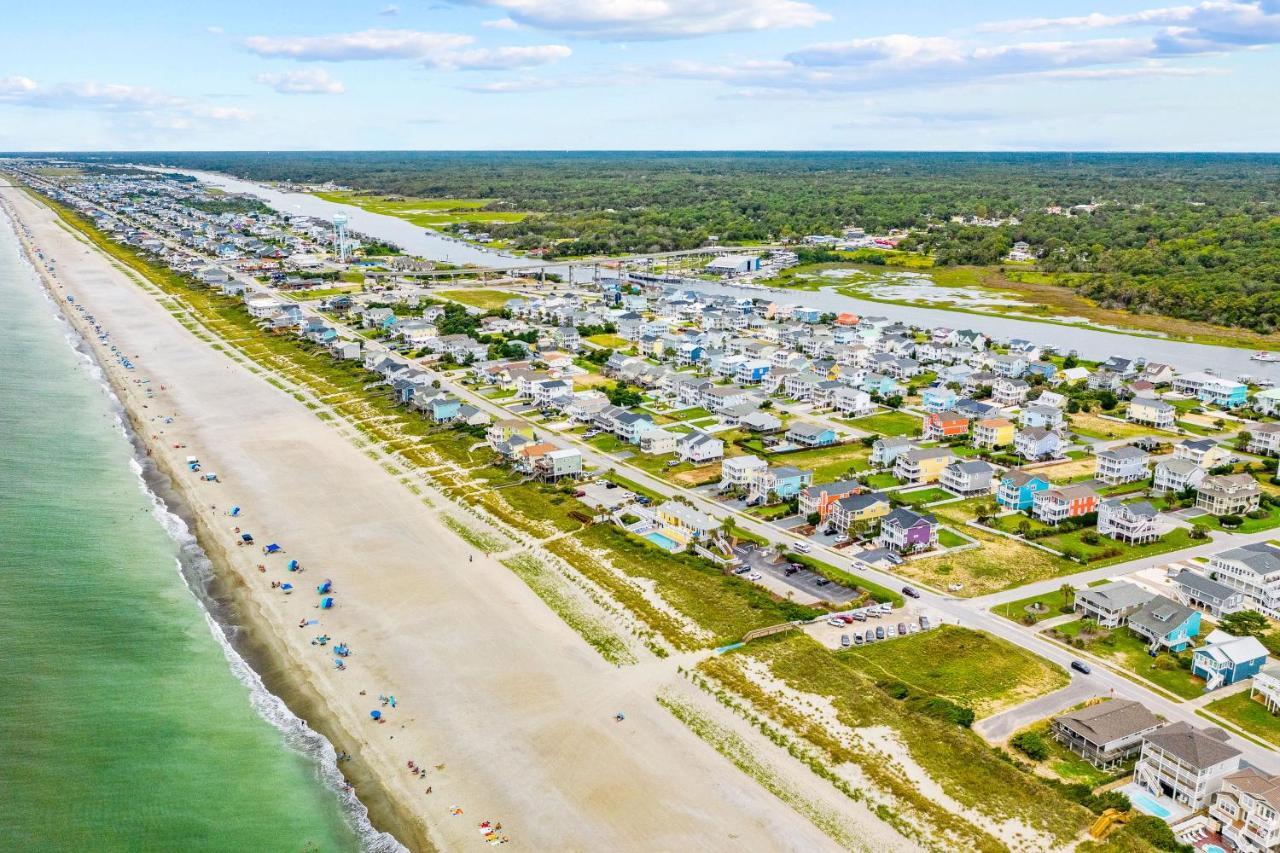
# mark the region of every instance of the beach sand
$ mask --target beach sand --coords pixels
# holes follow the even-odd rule
[[[74,295],[137,366],[127,372],[106,354],[100,359],[155,459],[172,475],[194,514],[201,540],[240,601],[240,616],[283,678],[298,690],[299,712],[356,758],[346,769],[381,822],[413,849],[454,849],[484,841],[475,826],[484,819],[499,820],[514,843],[530,849],[735,850],[830,849],[832,841],[705,744],[654,702],[659,688],[678,679],[673,660],[617,669],[604,661],[507,569],[456,537],[416,496],[294,398],[196,338],[109,259],[60,224],[54,213],[14,188],[1,191],[40,249],[56,262],[55,296]],[[336,671],[330,651],[309,643],[321,633],[351,646],[348,670]],[[195,454],[222,483],[201,483],[183,462]],[[315,586],[331,577],[337,607],[321,612]],[[258,547],[235,547],[235,525],[254,534]],[[424,780],[407,772],[409,759],[432,769]],[[867,840],[889,841],[883,825],[873,821]],[[266,558],[259,546],[278,542],[286,553]],[[273,579],[295,584],[292,596],[270,587]],[[381,706],[379,693],[396,696],[396,709]],[[299,559],[306,573],[286,572],[289,559]],[[238,520],[225,515],[234,503],[245,510]],[[384,711],[385,724],[370,721],[373,709]],[[318,619],[320,624],[299,629],[301,619]],[[152,399],[136,381],[149,378]],[[173,424],[159,425],[157,416],[174,416]]]

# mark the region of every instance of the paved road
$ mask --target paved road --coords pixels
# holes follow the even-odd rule
[[[981,736],[993,743],[1002,741],[1018,730],[1038,721],[1060,713],[1069,708],[1099,695],[1097,687],[1086,678],[1074,678],[1068,686],[977,722],[973,727]]]

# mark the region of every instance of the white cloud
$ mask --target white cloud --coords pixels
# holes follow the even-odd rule
[[[324,69],[305,69],[285,72],[261,73],[253,78],[255,82],[271,87],[281,94],[342,94],[345,90],[344,84],[333,78]]]
[[[44,86],[28,77],[13,76],[0,79],[0,104],[50,110],[99,112],[121,116],[130,116],[149,126],[170,129],[190,129],[200,122],[228,122],[248,120],[252,116],[246,110],[218,105],[176,96],[147,87],[89,81]]]
[[[544,29],[608,39],[660,39],[702,36],[722,33],[812,26],[830,19],[830,15],[801,0],[459,0],[465,4],[500,9],[518,24]]]
[[[507,30],[512,30],[519,29],[520,25],[515,21],[509,17],[504,17],[499,19],[487,20],[482,22],[481,26],[488,29]]]
[[[427,67],[455,70],[485,70],[527,67],[555,62],[571,55],[572,50],[562,45],[506,46],[489,48],[472,46],[475,40],[470,35],[386,29],[308,37],[281,37],[253,36],[244,41],[250,52],[269,58],[290,58],[303,61],[346,61],[392,59],[417,60]]]
[[[389,17],[398,15],[400,11],[399,6],[392,4],[393,5],[388,5],[378,12],[379,16]]]
[[[223,27],[219,26],[206,26],[206,32],[213,35],[222,35],[225,31]]]

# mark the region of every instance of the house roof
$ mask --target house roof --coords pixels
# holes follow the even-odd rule
[[[1166,726],[1145,737],[1144,741],[1153,745],[1197,769],[1204,769],[1221,763],[1240,755],[1239,751],[1184,722],[1178,722]]]
[[[1267,803],[1272,809],[1280,811],[1280,776],[1274,776],[1266,774],[1255,767],[1250,766],[1236,772],[1223,777],[1224,783],[1229,783],[1250,795]]]
[[[1236,665],[1267,658],[1268,652],[1266,648],[1255,636],[1237,637],[1216,629],[1206,639],[1207,645],[1196,650],[1195,655],[1206,655],[1220,662]]]
[[[1280,572],[1280,547],[1263,542],[1230,549],[1217,555],[1219,559],[1238,562],[1260,576]]]
[[[1161,720],[1136,700],[1112,699],[1054,718],[1056,722],[1094,744],[1105,744],[1133,736],[1159,726]]]
[[[804,494],[816,497],[824,493],[830,495],[847,493],[861,487],[859,481],[851,479],[849,480],[836,481],[819,484],[815,484],[807,487],[803,490]]]
[[[916,513],[904,507],[899,507],[884,517],[882,524],[889,524],[897,526],[903,529],[908,529],[922,522],[932,525],[936,525],[936,518],[932,515],[927,513],[921,514]]]
[[[1099,609],[1116,611],[1140,607],[1152,598],[1153,594],[1135,584],[1125,581],[1116,581],[1103,585],[1078,591],[1076,595],[1077,600],[1082,600]]]
[[[1145,451],[1132,445],[1123,445],[1101,451],[1097,454],[1099,457],[1106,456],[1117,459],[1146,459],[1149,454]]]
[[[1198,598],[1208,598],[1221,601],[1230,597],[1236,593],[1234,589],[1210,578],[1188,569],[1184,568],[1179,574],[1173,577],[1173,581],[1185,589],[1197,594]]]
[[[887,503],[888,498],[885,494],[878,492],[868,492],[860,494],[850,495],[837,501],[838,505],[846,511],[858,511],[882,503]]]
[[[1129,626],[1146,635],[1164,637],[1198,612],[1164,596],[1155,595],[1129,617]]]

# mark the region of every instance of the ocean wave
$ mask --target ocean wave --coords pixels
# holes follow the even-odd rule
[[[165,480],[147,456],[144,444],[128,422],[122,401],[115,392],[88,341],[60,311],[54,297],[42,284],[39,288],[60,323],[68,346],[80,357],[88,374],[96,381],[110,405],[114,425],[133,450],[129,463],[143,495],[152,503],[152,514],[178,548],[174,567],[198,605],[235,678],[246,687],[251,705],[257,714],[279,732],[286,747],[311,759],[319,781],[335,795],[343,817],[366,853],[401,853],[408,850],[390,834],[375,829],[369,820],[367,808],[350,789],[337,765],[337,752],[327,738],[312,729],[289,709],[283,700],[268,690],[261,678],[234,646],[239,629],[208,589],[214,577],[213,565],[182,517],[169,506],[180,502],[176,494],[167,500],[158,493]],[[39,283],[39,271],[23,251],[18,253],[29,274]],[[0,206],[0,219],[15,233],[19,226]]]

